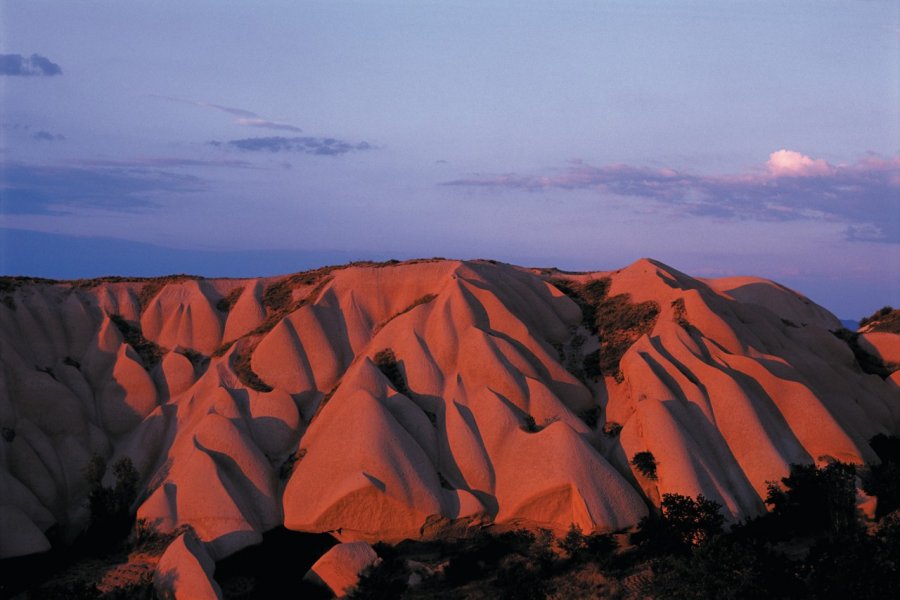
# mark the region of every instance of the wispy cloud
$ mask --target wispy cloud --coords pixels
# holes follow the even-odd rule
[[[302,132],[302,129],[291,124],[266,119],[254,112],[240,108],[229,107],[218,104],[189,100],[162,95],[155,94],[152,96],[174,102],[186,104],[208,109],[219,111],[230,115],[234,118],[233,122],[239,125],[251,127],[297,132]]]
[[[619,164],[597,167],[579,162],[564,170],[545,175],[481,175],[445,182],[449,186],[535,190],[591,190],[621,196],[672,208],[680,212],[695,215],[777,221],[804,219],[826,220],[845,223],[847,239],[900,243],[900,213],[897,209],[900,192],[900,157],[884,158],[872,155],[851,164],[836,165],[789,150],[780,150],[771,154],[763,166],[745,173],[708,176],[685,173],[669,169],[657,169]]]
[[[218,167],[254,169],[259,167],[248,161],[228,159],[209,160],[174,157],[138,157],[140,158],[114,160],[108,159],[75,159],[67,161],[67,165],[79,167],[138,168],[170,168],[193,167]]]
[[[120,211],[142,210],[156,206],[160,194],[199,192],[206,189],[206,182],[193,175],[173,172],[151,167],[125,164],[121,165],[39,165],[0,160],[0,214],[70,214],[86,208]]]
[[[33,133],[31,137],[35,140],[40,141],[63,141],[67,138],[61,134],[53,134],[44,130],[40,130]]]
[[[37,54],[32,54],[29,58],[19,54],[0,54],[0,75],[13,76],[48,76],[61,75],[62,71],[59,65],[42,56]]]
[[[210,145],[237,149],[242,151],[259,152],[263,151],[272,152],[296,152],[317,155],[335,156],[345,154],[349,152],[369,150],[375,147],[364,141],[356,143],[332,138],[320,137],[277,137],[262,137],[231,140],[226,142],[214,141],[209,142]]]

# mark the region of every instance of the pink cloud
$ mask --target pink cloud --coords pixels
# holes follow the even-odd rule
[[[769,172],[776,177],[796,177],[829,175],[835,169],[826,161],[822,159],[814,159],[795,151],[782,149],[770,154],[767,164]]]
[[[795,151],[783,149],[770,154],[765,165],[739,173],[720,175],[702,175],[680,172],[667,168],[658,169],[617,164],[596,167],[580,161],[571,161],[568,168],[547,174],[531,175],[510,174],[477,176],[447,182],[443,185],[536,191],[578,189],[633,198],[635,210],[668,208],[682,214],[765,221],[806,220],[823,220],[845,224],[846,237],[853,240],[900,243],[900,212],[897,208],[900,197],[900,157],[881,157],[870,155],[852,164],[833,165],[822,159],[815,159]]]

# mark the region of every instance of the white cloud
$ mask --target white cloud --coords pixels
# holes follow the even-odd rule
[[[814,159],[795,151],[782,149],[770,154],[767,164],[769,172],[775,177],[798,177],[827,175],[833,172],[834,168],[822,159]]]

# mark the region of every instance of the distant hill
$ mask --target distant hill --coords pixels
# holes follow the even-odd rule
[[[856,331],[859,327],[859,320],[841,319],[840,321],[842,326],[847,329],[851,331]]]

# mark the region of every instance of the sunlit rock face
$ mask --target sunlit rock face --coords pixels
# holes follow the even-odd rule
[[[140,281],[40,282],[6,279],[0,293],[0,515],[3,525],[2,558],[47,550],[49,531],[71,540],[88,522],[86,467],[93,456],[131,459],[141,476],[137,516],[165,531],[189,524],[213,561],[260,541],[262,533],[279,525],[305,532],[330,532],[344,541],[389,541],[462,532],[484,524],[607,531],[631,527],[667,492],[712,498],[735,520],[764,511],[765,483],[787,475],[790,463],[875,460],[866,440],[879,433],[900,434],[900,391],[896,378],[864,373],[847,342],[830,333],[841,326],[834,316],[796,293],[770,281],[750,278],[699,280],[647,259],[616,272],[575,274],[479,261],[430,260],[322,269],[286,277],[248,280],[209,280],[187,277]],[[863,338],[859,345],[896,363],[897,334],[881,333]],[[649,451],[657,462],[655,475],[634,467],[632,456]]]

